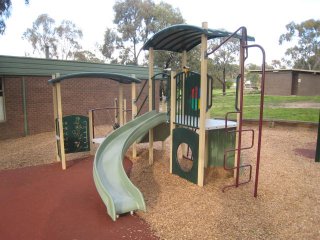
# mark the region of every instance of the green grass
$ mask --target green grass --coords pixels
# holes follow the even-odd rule
[[[311,103],[320,103],[320,96],[265,96],[264,101],[264,119],[277,120],[298,121],[315,122],[317,123],[319,119],[319,109],[315,108],[309,108],[305,107],[297,108],[292,108],[292,106],[300,104]],[[218,118],[224,118],[226,113],[231,111],[235,111],[235,92],[231,90],[227,91],[227,96],[222,96],[221,91],[214,91],[213,95],[213,106],[210,111],[211,117]],[[245,94],[244,99],[244,108],[243,115],[244,119],[258,119],[259,117],[260,94],[254,93],[249,94]],[[235,114],[231,114],[229,117],[231,120],[236,118]]]

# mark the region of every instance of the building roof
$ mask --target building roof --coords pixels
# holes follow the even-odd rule
[[[61,76],[83,72],[87,72],[88,73],[93,72],[115,74],[119,74],[127,76],[133,76],[136,78],[144,80],[149,78],[148,75],[148,68],[146,67],[126,65],[96,63],[94,63],[71,61],[48,59],[36,58],[23,57],[7,56],[0,56],[0,76],[44,76],[52,77],[52,74],[60,73],[60,77]],[[157,69],[155,69],[155,73],[161,72]]]
[[[266,69],[265,72],[271,72],[275,73],[282,72],[290,72],[305,73],[309,74],[320,75],[320,70],[313,70],[297,69]],[[261,70],[250,70],[250,72],[254,72],[261,73]]]
[[[151,46],[155,50],[163,50],[177,52],[183,52],[184,50],[188,51],[192,49],[201,43],[201,35],[204,34],[210,39],[225,37],[229,37],[232,33],[227,31],[211,29],[204,29],[196,26],[184,24],[177,24],[179,25],[174,25],[166,28],[160,31],[155,34],[144,44],[143,49],[148,50]],[[249,41],[254,41],[253,37],[248,36],[247,39]],[[241,35],[236,35],[235,38],[241,38]]]
[[[63,81],[64,80],[78,78],[102,78],[109,79],[125,84],[129,84],[133,82],[137,83],[141,83],[141,80],[140,80],[136,78],[127,76],[120,74],[113,74],[101,72],[80,72],[82,73],[69,74],[61,77],[55,78],[48,80],[48,82],[52,84]]]

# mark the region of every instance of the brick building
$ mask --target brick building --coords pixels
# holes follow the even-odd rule
[[[288,69],[282,69],[278,70],[266,70],[265,89],[265,95],[280,95],[287,96],[291,95],[306,96],[311,96],[320,95],[320,71],[310,70]],[[260,71],[250,71],[253,72],[262,72]]]
[[[29,58],[23,57],[0,56],[0,139],[12,138],[50,131],[54,131],[53,106],[53,92],[52,87],[47,81],[52,78],[52,74],[58,73],[62,76],[67,74],[83,72],[100,72],[115,73],[130,76],[134,74],[136,78],[144,80],[148,79],[148,67],[118,65],[112,64],[102,64],[46,59]],[[96,78],[90,78],[86,79],[73,79],[62,82],[62,95],[63,115],[69,115],[74,114],[87,115],[89,110],[95,108],[114,107],[114,99],[118,97],[119,89],[118,91],[119,83],[111,80]],[[131,110],[131,89],[129,85],[124,85],[124,96],[127,100],[127,107]],[[146,96],[149,88],[145,87],[142,95]],[[142,87],[142,83],[137,86],[138,92]],[[146,104],[142,112],[147,110],[148,103]]]

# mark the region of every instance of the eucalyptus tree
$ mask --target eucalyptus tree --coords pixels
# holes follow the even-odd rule
[[[116,29],[108,28],[105,30],[104,41],[100,49],[103,55],[108,59],[114,62],[117,58],[119,63],[124,64],[138,64],[141,58],[143,44],[155,33],[165,27],[173,24],[185,22],[184,21],[179,9],[174,9],[171,5],[161,2],[159,4],[155,4],[152,0],[121,0],[116,2],[113,7],[115,14],[113,22],[116,26]],[[162,65],[163,59],[161,53],[156,56],[156,65]]]
[[[210,55],[210,58],[208,62],[208,72],[212,75],[214,79],[221,83],[223,95],[226,95],[227,78],[232,79],[236,79],[239,72],[239,69],[236,64],[239,58],[239,40],[233,38],[221,46],[218,50],[213,53],[215,54]],[[221,43],[225,38],[220,38],[218,39],[214,39],[209,43],[209,48],[213,49]]]
[[[280,45],[286,42],[293,42],[294,45],[286,50],[285,55],[290,58],[283,58],[282,60],[291,67],[312,70],[320,70],[320,20],[309,19],[298,24],[291,22],[286,25],[287,32],[283,34],[279,37],[279,43]]]
[[[26,40],[31,43],[34,52],[41,54],[46,52],[46,48],[50,49],[49,53],[49,57],[54,58],[67,60],[70,59],[75,59],[74,54],[77,52],[82,50],[82,47],[79,41],[82,39],[83,35],[82,31],[72,22],[68,20],[63,20],[57,27],[54,19],[48,16],[48,14],[40,14],[37,18],[33,23],[32,27],[27,29],[23,34],[22,38]]]
[[[57,48],[56,45],[57,39],[55,31],[55,20],[52,18],[47,15],[49,14],[42,14],[37,17],[37,18],[33,23],[31,28],[27,28],[27,29],[23,34],[22,38],[27,41],[31,43],[33,49],[33,53],[37,52],[38,54],[44,53],[44,55],[47,47],[51,48],[50,57],[54,56]]]

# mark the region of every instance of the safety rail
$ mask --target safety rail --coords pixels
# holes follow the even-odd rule
[[[139,99],[142,95],[143,91],[145,87],[148,82],[149,81],[145,81],[138,95],[135,100],[135,103],[137,103]],[[145,103],[148,98],[148,95],[146,95],[146,96],[143,100],[141,106],[138,108],[136,116],[138,116],[140,113]]]
[[[200,105],[200,81],[201,81],[199,73],[191,71],[184,71],[179,73],[175,75],[176,81],[176,110],[174,123],[179,125],[198,129],[199,127]],[[207,86],[207,101],[206,112],[212,107],[212,100],[213,78],[209,75],[207,75]]]

